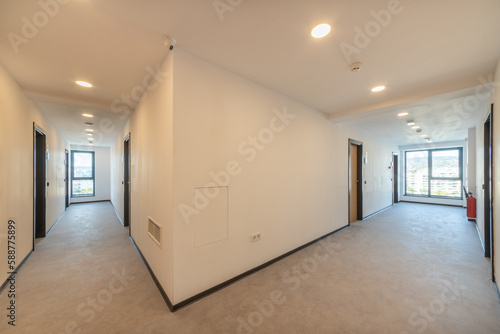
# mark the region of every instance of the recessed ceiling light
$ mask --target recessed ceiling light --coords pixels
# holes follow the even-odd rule
[[[383,86],[379,86],[375,87],[370,91],[374,92],[378,92],[383,90],[387,87]]]
[[[412,126],[411,129],[417,130],[415,129],[420,129],[420,126],[414,125],[416,126]]]
[[[427,143],[432,143],[434,141],[431,140],[427,140]]]
[[[91,138],[88,138],[89,141],[93,141],[95,139]]]
[[[409,115],[409,113],[407,112],[400,112],[402,113],[398,113],[397,116],[399,117],[403,117]]]
[[[407,123],[408,126],[412,126],[415,125],[415,122],[412,120],[408,120]]]
[[[76,81],[75,83],[83,87],[86,87],[89,88],[94,86],[90,83],[83,81]]]
[[[84,113],[84,114],[81,115],[88,118],[91,118],[95,116],[91,114]]]
[[[86,129],[87,132],[94,132],[94,130],[92,129]]]
[[[90,137],[94,135],[91,133],[87,133],[87,137],[88,136]]]
[[[89,145],[89,146],[93,146],[94,144],[90,142]]]
[[[428,136],[427,134],[422,134],[420,137],[424,138]]]
[[[320,24],[313,28],[311,35],[315,38],[322,38],[329,34],[331,30],[331,26],[327,24]]]

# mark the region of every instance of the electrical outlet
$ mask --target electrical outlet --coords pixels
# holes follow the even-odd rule
[[[255,233],[251,235],[251,241],[254,242],[261,240],[261,232],[257,232],[259,233]]]

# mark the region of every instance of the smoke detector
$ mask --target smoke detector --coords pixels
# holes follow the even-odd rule
[[[350,67],[351,72],[359,72],[361,68],[362,64],[361,62],[353,62],[355,63],[351,63],[349,67]]]
[[[166,48],[170,50],[174,50],[173,49],[176,43],[176,40],[168,36],[163,36],[162,39],[163,43],[165,47]]]

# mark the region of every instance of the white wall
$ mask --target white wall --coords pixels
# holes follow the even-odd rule
[[[467,173],[466,177],[467,183],[467,190],[473,193],[473,196],[476,198],[478,191],[482,188],[476,184],[477,179],[476,178],[476,163],[477,159],[476,154],[476,145],[477,147],[476,138],[476,128],[468,128],[467,147]]]
[[[95,152],[95,196],[75,197],[71,197],[71,203],[76,203],[111,200],[111,187],[110,189],[111,181],[110,148],[108,147],[87,146],[71,145],[71,150],[77,150],[84,151]],[[70,162],[71,160],[71,151],[70,152]],[[71,168],[70,173],[71,175]]]
[[[57,130],[50,125],[46,120],[40,117],[40,123],[36,123],[40,125],[47,131],[46,144],[49,151],[49,159],[47,162],[47,179],[48,185],[46,189],[47,193],[46,201],[46,230],[48,231],[65,210],[65,188],[66,184],[65,179],[65,149],[68,149],[68,144],[59,134]]]
[[[363,157],[368,156],[368,163],[363,163],[363,217],[366,217],[393,204],[393,185],[392,181],[393,175],[393,170],[391,164],[393,160],[393,154],[399,154],[399,148],[396,144],[375,136],[353,127],[351,127],[346,124],[341,124],[339,129],[346,133],[349,138],[363,143]],[[341,179],[345,175],[338,175]],[[348,162],[342,161],[342,164]]]
[[[123,225],[124,209],[124,184],[122,183],[124,180],[123,147],[124,140],[128,134],[130,127],[128,121],[123,128],[122,133],[126,133],[123,138],[120,134],[114,144],[110,149],[110,157],[111,155],[110,166],[111,175],[110,184],[110,199]]]
[[[177,303],[330,232],[347,225],[348,215],[348,138],[363,141],[369,154],[369,164],[365,166],[364,215],[368,215],[392,204],[392,191],[391,172],[388,168],[397,147],[344,125],[339,125],[327,120],[325,115],[270,90],[177,50],[175,55],[174,68],[174,287],[173,302]],[[206,209],[214,217],[227,215],[227,235],[224,239],[224,228],[209,219],[202,221],[203,209],[199,215],[191,215],[187,221],[179,209],[194,205],[194,188],[214,185],[217,183],[227,186],[228,196],[227,207],[212,211],[210,204]],[[233,173],[228,182],[215,182],[209,173],[222,173],[229,164]],[[276,114],[285,111],[296,118],[282,122]],[[204,230],[203,224],[211,224],[220,229],[217,235],[210,235],[213,231]],[[262,240],[256,243],[250,241],[251,233],[262,232]],[[212,241],[196,248],[197,240],[205,238]],[[253,150],[249,149],[254,139],[258,141]],[[199,208],[205,206],[200,199]]]
[[[493,205],[494,239],[495,258],[494,262],[497,282],[500,276],[499,258],[500,254],[498,250],[500,249],[500,203],[497,199],[500,195],[500,143],[499,139],[500,127],[500,95],[499,91],[500,83],[500,60],[496,70],[494,86],[492,88],[492,93],[491,102],[494,104],[493,119],[493,196],[494,200]],[[476,173],[477,195],[477,217],[476,221],[478,230],[484,246],[484,192],[481,187],[485,183],[484,176],[484,122],[490,110],[490,105],[488,104],[476,127]]]
[[[162,81],[158,87],[151,87],[112,148],[112,162],[111,199],[119,215],[123,218],[123,139],[131,132],[132,194],[132,235],[171,301],[175,304],[341,227],[348,224],[348,138],[362,141],[370,161],[364,166],[364,217],[393,204],[390,163],[397,146],[346,125],[333,123],[323,114],[270,90],[178,50],[167,57],[160,70]],[[194,206],[195,188],[223,185],[218,193],[227,195],[211,199],[205,210],[198,198],[199,214],[190,215],[188,210]],[[161,250],[146,233],[148,216],[162,225],[164,242]],[[250,234],[262,232],[262,241],[250,243]],[[294,119],[282,120],[283,115],[293,115]],[[232,175],[226,180],[228,164]],[[212,175],[224,175],[223,180]]]
[[[69,146],[46,120],[38,108],[24,96],[19,86],[1,64],[0,67],[0,120],[0,182],[1,186],[0,209],[0,283],[7,279],[7,259],[6,248],[7,224],[9,219],[15,219],[17,228],[16,241],[16,249],[17,265],[32,250],[33,230],[33,122],[37,123],[46,133],[47,145],[49,149],[49,159],[47,163],[47,180],[50,184],[47,188],[46,221],[46,229],[48,230],[65,210],[64,193],[64,149]]]
[[[130,131],[131,169],[131,233],[133,238],[165,291],[172,300],[173,293],[173,261],[172,190],[172,166],[173,146],[172,142],[173,106],[173,80],[172,75],[173,53],[170,54],[161,66],[159,72],[120,135],[111,149],[112,158],[111,201],[123,220],[123,165],[122,158],[124,140]],[[162,226],[162,239],[163,243],[161,249],[149,236],[147,230],[148,216]]]
[[[479,121],[476,128],[476,180],[477,190],[476,194],[477,204],[477,214],[476,223],[483,246],[484,248],[484,190],[481,188],[484,183],[484,120],[489,112],[491,106],[488,106],[484,111],[483,117]]]

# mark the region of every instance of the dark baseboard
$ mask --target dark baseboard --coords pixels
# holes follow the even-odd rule
[[[65,214],[66,210],[61,213],[61,214],[52,225],[46,233],[46,237],[49,233],[55,226],[60,220],[63,216]]]
[[[483,251],[483,255],[484,255],[485,249],[485,247],[483,239],[481,235],[481,231],[480,231],[478,226],[477,223],[475,224],[478,235]]]
[[[500,292],[497,282],[493,282],[494,286],[496,290],[499,302],[500,304]]]
[[[417,204],[434,205],[443,206],[458,207],[463,208],[463,204],[451,205],[453,204],[447,204],[431,203],[411,201],[400,200],[399,202],[402,203],[410,203]]]
[[[33,250],[30,250],[30,251],[26,256],[19,264],[13,272],[14,274],[12,275],[17,275],[17,274],[21,268],[25,263],[29,257],[30,257],[33,252]],[[8,285],[9,279],[8,279],[4,281],[0,287],[0,294],[2,294],[5,289]]]
[[[349,227],[348,225],[340,228],[314,240],[296,248],[263,264],[258,266],[232,278],[200,293],[181,302],[174,305],[171,301],[154,274],[154,273],[150,266],[132,237],[130,237],[134,245],[138,251],[148,270],[159,290],[170,311],[175,312],[184,307],[208,296],[238,281],[263,269],[285,258],[328,237]]]
[[[116,209],[113,202],[111,201],[110,201],[113,208],[117,217],[121,223],[123,227],[124,226],[125,227],[124,223]]]
[[[110,200],[99,200],[95,201],[90,201],[80,202],[70,203],[70,205],[86,204],[91,203],[109,202],[111,202],[111,200]]]
[[[290,251],[267,262],[259,266],[245,272],[216,286],[202,292],[184,301],[174,305],[174,312],[179,309],[197,301],[214,293],[232,284],[241,279],[257,272],[279,261],[284,258],[289,256],[307,247],[312,245],[329,236],[339,232],[349,227],[348,225],[347,225],[336,230],[314,240]]]
[[[364,220],[365,220],[371,217],[376,215],[381,212],[386,210],[392,207],[393,206],[392,204],[388,206],[373,213],[361,219]]]
[[[130,238],[133,244],[137,250],[139,254],[147,268],[153,280],[160,292],[164,300],[168,307],[171,312],[175,312],[175,308],[171,301],[158,280],[155,275],[152,269],[146,259],[143,255],[140,249],[135,242],[135,241],[131,235]]]

